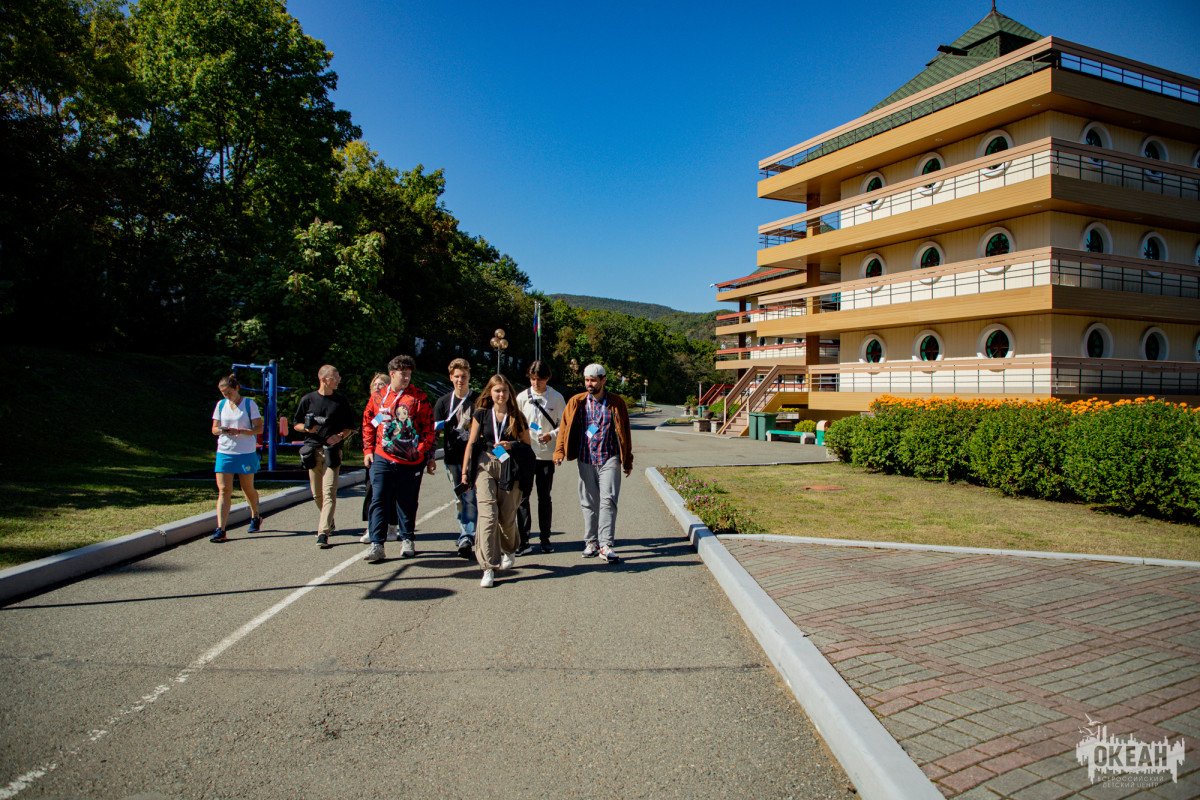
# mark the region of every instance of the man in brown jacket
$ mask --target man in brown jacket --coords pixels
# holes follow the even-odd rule
[[[584,558],[600,556],[610,564],[620,560],[614,549],[616,520],[622,473],[627,477],[631,474],[633,463],[632,441],[627,408],[622,398],[605,392],[606,372],[602,365],[594,363],[584,368],[585,391],[574,396],[568,401],[560,423],[554,454],[554,464],[559,467],[564,460],[577,460],[580,479],[580,494],[584,526]]]

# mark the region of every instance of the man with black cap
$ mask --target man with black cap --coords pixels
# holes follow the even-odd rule
[[[574,396],[569,400],[562,416],[553,459],[557,467],[565,460],[577,460],[580,479],[580,494],[584,526],[584,558],[599,556],[611,564],[620,560],[614,549],[617,511],[622,472],[626,478],[631,474],[633,463],[632,441],[627,406],[620,396],[606,392],[606,369],[598,363],[591,363],[584,370],[585,391]]]

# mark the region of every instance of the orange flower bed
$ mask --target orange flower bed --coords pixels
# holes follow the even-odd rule
[[[1113,401],[1101,400],[1095,397],[1066,403],[1054,397],[1034,400],[966,397],[935,397],[905,398],[883,394],[871,403],[871,411],[880,411],[888,407],[916,410],[928,410],[948,406],[975,409],[988,409],[1009,406],[1017,407],[1047,405],[1059,406],[1074,414],[1093,413],[1120,406],[1154,404],[1187,410],[1193,413],[1200,413],[1200,406],[1190,407],[1186,402],[1176,403],[1166,401],[1150,396]]]

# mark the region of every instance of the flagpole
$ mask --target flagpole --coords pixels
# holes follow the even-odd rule
[[[535,300],[534,317],[535,349],[535,360],[541,360],[541,332],[540,319],[541,303]]]

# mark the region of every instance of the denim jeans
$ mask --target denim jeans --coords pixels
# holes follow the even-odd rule
[[[584,543],[597,543],[601,546],[614,546],[619,493],[621,485],[622,469],[620,459],[613,455],[600,467],[578,460],[579,478],[579,490],[584,527]]]
[[[478,513],[475,487],[471,486],[466,492],[456,497],[456,515],[459,527],[459,537],[475,535]],[[446,462],[444,466],[447,477],[452,486],[456,486],[461,479],[462,465]]]
[[[385,542],[389,515],[388,508],[396,508],[400,539],[413,539],[416,512],[424,464],[399,464],[376,456],[371,466],[372,503],[369,512],[369,523],[370,539],[373,544]]]

